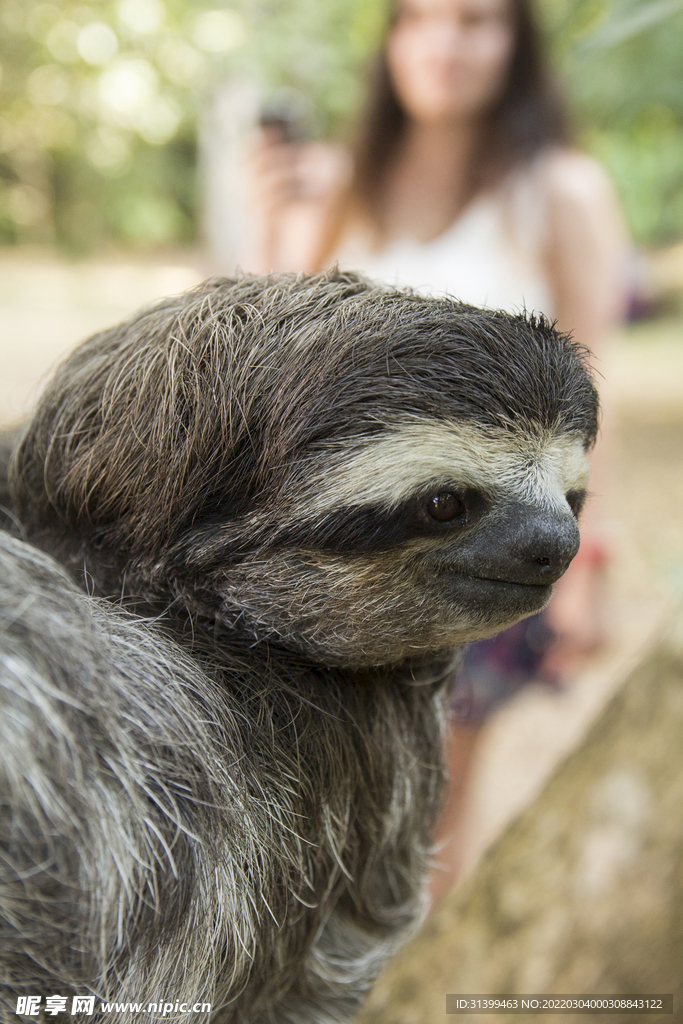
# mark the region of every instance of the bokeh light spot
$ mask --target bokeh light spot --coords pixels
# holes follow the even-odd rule
[[[155,98],[158,87],[158,76],[149,62],[141,57],[119,61],[102,73],[99,80],[98,91],[101,102],[113,113],[120,115],[124,119],[122,123],[129,123],[130,115],[136,115]]]
[[[70,20],[63,20],[56,23],[49,31],[45,40],[47,46],[52,55],[58,60],[65,63],[70,63],[78,59],[77,39],[79,32],[79,26]]]
[[[31,72],[27,81],[27,91],[30,98],[36,105],[59,105],[65,101],[69,92],[69,83],[66,73],[55,65],[42,65]]]
[[[161,0],[121,0],[117,7],[118,18],[124,27],[132,33],[141,35],[150,34],[158,31],[165,20],[165,9]]]
[[[161,97],[141,111],[137,119],[137,131],[144,140],[153,145],[162,145],[168,142],[176,133],[181,120],[181,114],[176,104],[167,97]]]
[[[207,52],[225,52],[236,48],[244,41],[246,33],[244,20],[238,12],[229,10],[215,10],[202,13],[195,20],[193,30],[193,40],[198,47]]]
[[[107,63],[116,53],[118,49],[118,41],[116,35],[110,26],[100,21],[96,21],[83,26],[78,33],[76,43],[79,54],[86,62],[92,65],[101,65]]]
[[[86,145],[86,154],[90,163],[99,171],[109,176],[116,176],[124,172],[130,163],[131,155],[131,149],[129,139],[119,131],[110,126],[102,125],[97,128],[88,139]]]
[[[159,66],[166,78],[177,85],[184,86],[195,84],[200,80],[205,69],[206,60],[198,50],[184,41],[176,38],[168,38],[161,43],[157,55],[157,61]]]

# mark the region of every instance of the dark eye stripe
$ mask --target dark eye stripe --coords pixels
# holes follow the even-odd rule
[[[574,516],[578,518],[584,506],[587,496],[587,491],[584,489],[578,489],[576,490],[570,490],[565,496]]]
[[[443,491],[436,494],[451,493],[457,498],[460,511],[452,520],[437,520],[428,513],[429,501],[435,497],[434,493],[412,497],[390,512],[380,506],[345,507],[312,521],[307,520],[279,531],[273,539],[274,547],[304,547],[313,550],[350,554],[389,550],[415,538],[438,536],[451,533],[477,520],[488,507],[488,502],[476,491],[466,490],[461,493]]]
[[[378,506],[358,506],[340,509],[316,520],[288,526],[284,531],[278,531],[275,540],[275,547],[302,547],[314,550],[352,554],[390,549],[421,533],[424,529],[416,529],[414,518],[405,507],[401,506],[392,512]]]

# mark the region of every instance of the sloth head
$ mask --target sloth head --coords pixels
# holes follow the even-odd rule
[[[64,362],[45,394],[15,457],[12,473],[13,498],[30,537],[90,575],[100,593],[125,593],[255,641],[274,643],[325,664],[376,665],[443,649],[492,634],[541,608],[579,547],[577,519],[587,489],[587,452],[597,430],[597,399],[583,352],[541,318],[482,311],[459,303],[380,287],[354,274],[333,271],[323,276],[217,279],[142,311],[128,321],[87,341]]]

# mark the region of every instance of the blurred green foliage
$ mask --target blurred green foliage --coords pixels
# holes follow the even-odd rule
[[[0,0],[0,242],[52,242],[83,252],[105,241],[144,245],[190,241],[196,231],[196,123],[214,85],[232,75],[253,76],[268,88],[289,85],[314,98],[318,128],[326,137],[341,132],[357,110],[363,80],[360,69],[380,37],[386,15],[386,0],[235,0],[231,5],[207,0]],[[683,236],[683,0],[538,0],[560,71],[573,102],[583,143],[605,163],[620,191],[634,236],[642,243],[659,243]]]
[[[0,0],[0,239],[4,241],[53,241],[76,250],[88,249],[106,239],[134,243],[158,243],[187,240],[194,232],[195,182],[195,126],[198,101],[214,75],[223,72],[226,53],[242,44],[246,25],[237,12],[213,12],[185,0],[96,0],[87,4],[77,0]]]
[[[683,237],[683,0],[541,0],[552,45],[576,113],[582,145],[604,162],[620,193],[633,236],[640,244],[661,244]]]

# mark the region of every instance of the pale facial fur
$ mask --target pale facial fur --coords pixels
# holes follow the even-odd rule
[[[477,424],[421,420],[367,441],[351,452],[347,449],[337,470],[334,448],[330,452],[330,461],[322,471],[312,475],[308,492],[308,509],[313,516],[341,506],[380,505],[390,510],[413,493],[432,484],[437,491],[441,486],[459,484],[480,489],[486,493],[506,492],[522,501],[557,511],[567,508],[566,495],[569,491],[584,490],[587,486],[589,467],[581,438],[561,433],[539,432],[521,434],[480,428]]]

